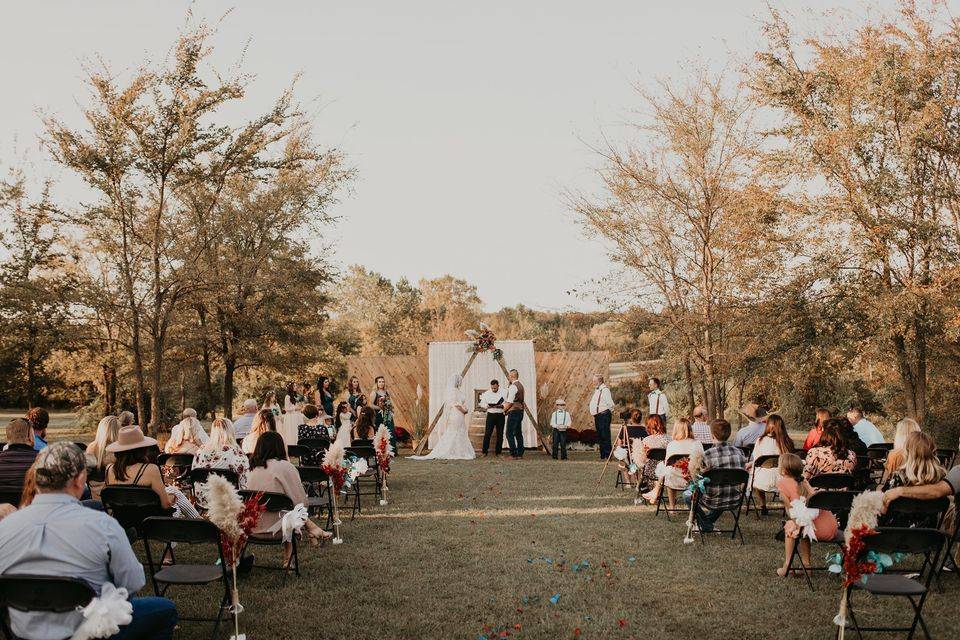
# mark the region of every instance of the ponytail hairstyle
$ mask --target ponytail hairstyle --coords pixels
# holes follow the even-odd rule
[[[808,498],[810,494],[808,484],[803,477],[804,463],[800,457],[793,453],[783,453],[779,456],[778,463],[778,471],[782,477],[794,479],[798,485],[798,491],[801,497]]]

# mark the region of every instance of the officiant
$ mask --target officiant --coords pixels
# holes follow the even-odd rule
[[[501,391],[498,379],[494,379],[490,381],[490,388],[480,395],[480,405],[486,410],[485,430],[482,445],[482,454],[487,457],[492,434],[496,431],[495,455],[499,456],[502,451],[504,425],[505,421],[503,405],[505,400],[504,395]]]

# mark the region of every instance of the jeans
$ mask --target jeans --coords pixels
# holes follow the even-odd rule
[[[612,413],[608,411],[594,415],[595,426],[598,436],[599,452],[601,460],[606,460],[610,455],[612,448],[610,428],[612,420]]]
[[[565,460],[567,459],[567,437],[566,430],[559,430],[554,428],[552,433],[553,439],[552,455],[553,459],[557,459],[559,451],[560,459]]]
[[[722,514],[725,509],[706,509],[699,504],[697,504],[694,514],[696,519],[697,524],[701,531],[707,533],[712,531],[716,522]]]
[[[500,455],[502,451],[505,417],[503,413],[492,413],[488,412],[486,416],[485,429],[482,445],[482,452],[485,456],[488,454],[491,436],[496,432],[495,451],[496,455]]]
[[[119,632],[112,636],[110,640],[171,640],[178,617],[175,605],[170,599],[158,597],[140,597],[129,600],[133,607],[131,623],[120,628]]]
[[[511,456],[516,457],[522,457],[524,452],[524,445],[522,429],[522,424],[524,413],[521,409],[509,413],[506,418],[506,428],[508,444]]]

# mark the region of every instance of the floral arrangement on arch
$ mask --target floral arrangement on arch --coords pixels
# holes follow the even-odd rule
[[[472,339],[474,343],[467,349],[468,353],[475,353],[492,352],[493,358],[498,361],[502,358],[502,351],[496,347],[496,336],[487,324],[481,322],[479,331],[471,329],[466,331],[466,335]]]

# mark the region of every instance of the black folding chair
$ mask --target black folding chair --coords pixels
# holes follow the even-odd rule
[[[19,507],[22,496],[22,492],[8,491],[0,491],[0,504],[10,504],[15,507]]]
[[[809,508],[830,511],[838,520],[838,529],[836,535],[828,540],[815,540],[819,544],[835,545],[839,548],[844,544],[844,527],[840,524],[845,522],[850,511],[856,493],[851,491],[819,491],[808,498],[805,505]],[[787,572],[788,576],[794,569],[794,560],[798,562],[811,591],[816,591],[810,573],[814,571],[828,571],[828,565],[814,566],[806,566],[799,553],[800,545],[798,539],[788,564]],[[813,547],[811,543],[811,560],[813,557]]]
[[[173,454],[161,453],[157,459],[157,464],[162,467],[171,468],[176,475],[174,480],[177,486],[185,491],[190,488],[189,473],[192,467],[194,456],[193,454]]]
[[[955,575],[960,575],[960,567],[957,563],[955,557],[955,549],[960,541],[960,510],[957,510],[955,505],[954,515],[953,534],[948,539],[946,547],[944,551],[943,558],[937,571],[937,578],[941,593],[943,590],[942,583],[940,582],[943,572],[947,571],[951,572]],[[955,495],[954,500],[956,504],[957,497]]]
[[[11,609],[23,612],[70,613],[89,604],[96,595],[95,591],[86,581],[75,578],[43,576],[25,574],[0,576],[0,608],[8,614]],[[4,616],[0,616],[0,622],[5,639],[12,640],[17,639]]]
[[[73,444],[83,452],[86,452],[87,445],[86,443],[78,442],[74,442]]]
[[[880,526],[895,527],[911,527],[938,528],[946,512],[950,505],[949,498],[945,497],[931,500],[924,500],[915,498],[901,497],[889,503],[885,514],[880,517],[879,522]]]
[[[639,472],[636,492],[636,496],[639,497],[643,488],[651,481],[656,481],[656,477],[650,478],[645,474],[646,468],[646,462],[640,467]],[[646,451],[646,460],[656,462],[665,462],[666,458],[666,448],[653,448]]]
[[[745,514],[750,514],[751,504],[757,516],[759,519],[762,513],[754,497],[754,491],[760,491],[754,487],[755,473],[757,469],[762,468],[766,469],[777,468],[779,461],[779,454],[759,456],[754,462],[753,467],[753,471],[750,475],[750,479],[745,508]],[[771,491],[762,491],[766,495],[778,496],[778,492],[775,490]],[[782,504],[780,507],[773,507],[782,511],[786,516],[786,506]]]
[[[873,550],[878,553],[895,553],[918,554],[923,556],[923,564],[915,579],[902,574],[886,572],[867,576],[863,582],[856,582],[847,588],[847,614],[859,638],[864,630],[885,632],[908,631],[908,638],[912,638],[919,624],[928,640],[932,638],[921,613],[927,597],[944,541],[944,535],[935,529],[913,528],[879,527],[876,534],[863,538],[867,551]],[[890,596],[905,597],[910,603],[914,613],[911,625],[906,627],[863,627],[857,621],[853,601],[853,593],[864,591],[876,597]],[[838,626],[837,637],[841,631]]]
[[[674,513],[687,512],[687,508],[674,506],[673,508],[670,507],[668,499],[665,493],[668,489],[665,482],[666,476],[660,484],[658,493],[656,499],[656,507],[655,516],[659,514],[662,510],[670,521],[670,513]],[[682,460],[687,460],[689,463],[689,455],[679,454],[674,454],[664,462],[668,468],[673,466]]]
[[[741,546],[745,543],[741,528],[739,523],[750,474],[744,469],[733,468],[735,469],[711,469],[702,475],[709,480],[706,484],[706,490],[709,491],[713,488],[718,488],[732,486],[737,488],[739,494],[738,498],[734,504],[719,508],[720,512],[729,512],[734,520],[733,527],[729,529],[721,529],[715,528],[711,531],[722,534],[731,532],[731,539],[736,539],[739,534]],[[703,495],[699,490],[694,493],[694,512],[697,513],[703,502]],[[705,545],[705,534],[698,522],[697,528],[702,542]]]
[[[957,451],[956,449],[946,448],[938,448],[936,451],[936,455],[941,465],[947,469],[949,469],[953,466]]]
[[[880,443],[869,446],[866,453],[869,464],[870,473],[872,481],[877,482],[881,481],[886,462],[890,449],[885,448],[887,443]]]
[[[320,466],[324,455],[331,443],[329,439],[321,438],[306,438],[298,440],[298,445],[310,451],[307,455],[300,455],[300,465],[305,466]]]
[[[224,478],[236,488],[239,488],[239,474],[229,469],[221,468],[195,468],[190,470],[188,475],[192,493],[197,499],[197,508],[205,507],[205,497],[201,495],[201,486],[206,483],[211,475],[216,475]]]
[[[827,473],[814,476],[809,480],[811,487],[820,490],[837,491],[835,490],[850,491],[855,489],[856,481],[855,477],[851,474],[845,473]]]
[[[751,460],[753,451],[755,444],[749,444],[741,447],[738,447],[744,455],[747,460]]]
[[[365,459],[368,465],[368,470],[363,474],[357,477],[353,484],[353,491],[354,497],[351,515],[351,520],[354,519],[356,513],[362,513],[361,500],[362,496],[374,496],[377,501],[382,498],[379,466],[376,461],[376,452],[372,445],[354,446],[346,447],[346,453]],[[371,480],[373,484],[373,491],[364,488],[370,485]]]
[[[165,597],[170,586],[201,586],[223,581],[224,591],[215,618],[187,617],[180,615],[179,620],[207,622],[215,622],[211,638],[217,638],[220,626],[224,613],[230,602],[231,578],[227,571],[219,529],[214,524],[202,519],[196,519],[165,517],[149,517],[142,523],[142,532],[150,575],[156,597]],[[216,547],[218,557],[207,564],[194,564],[176,563],[165,566],[158,566],[154,561],[150,541],[163,542],[167,548],[173,543]]]
[[[333,519],[333,511],[332,492],[328,490],[328,476],[321,467],[301,466],[297,468],[302,483],[308,487],[308,511],[321,514],[326,511],[327,521],[325,528],[329,529],[332,525]]]
[[[310,449],[307,448],[298,444],[299,445],[287,445],[287,452],[288,458],[296,458],[298,466],[301,458],[306,455],[310,455]]]
[[[273,492],[263,492],[261,502],[265,507],[267,513],[278,514],[282,511],[291,511],[294,507],[292,500],[284,494]],[[272,570],[279,570],[284,572],[284,580],[291,567],[299,577],[299,565],[297,541],[298,536],[294,535],[291,540],[292,549],[290,562],[286,565],[253,565],[257,567]],[[253,545],[264,546],[283,546],[282,537],[279,532],[275,535],[262,533],[263,534],[252,534],[248,539],[247,546]],[[240,490],[240,496],[245,501],[258,492],[247,490]]]
[[[353,447],[373,447],[373,439],[353,439],[350,446]]]
[[[141,524],[150,517],[172,516],[173,508],[164,509],[161,504],[159,496],[149,487],[143,487],[123,485],[111,485],[103,488],[101,492],[101,502],[105,510],[118,521],[125,530],[136,532],[136,536],[132,537],[132,541],[142,537]]]

